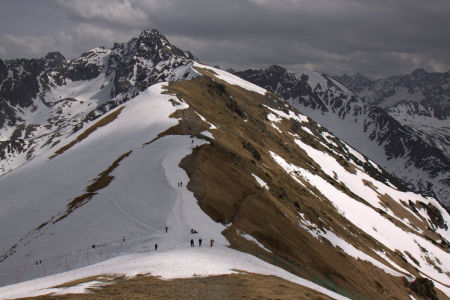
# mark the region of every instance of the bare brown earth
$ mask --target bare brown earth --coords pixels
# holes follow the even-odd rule
[[[123,277],[115,278],[114,283],[90,290],[93,292],[86,294],[73,294],[57,296],[46,295],[27,299],[49,300],[54,299],[86,300],[103,299],[206,299],[225,300],[232,299],[277,299],[322,300],[333,299],[327,296],[306,287],[298,285],[277,277],[250,273],[237,274],[170,280],[162,280],[155,277],[142,275],[129,279]],[[70,283],[65,285],[65,287],[72,286],[84,282],[88,282],[93,280],[108,281],[111,279],[97,278],[86,278],[88,279]]]
[[[272,276],[243,272],[237,274],[188,278],[182,279],[164,280],[148,275],[139,275],[133,278],[119,277],[111,275],[105,275],[90,277],[70,282],[56,287],[61,288],[67,288],[94,281],[103,283],[89,289],[87,293],[79,294],[53,295],[49,294],[35,297],[19,298],[15,299],[57,300],[64,299],[72,300],[121,299],[194,299],[213,300],[244,299],[317,300],[326,300],[331,298],[321,293],[306,287]],[[438,291],[439,299],[448,299],[445,295]],[[416,299],[421,299],[416,294],[412,293]]]

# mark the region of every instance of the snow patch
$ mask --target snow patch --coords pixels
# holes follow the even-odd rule
[[[267,90],[249,82],[244,80],[237,76],[231,74],[225,71],[205,65],[195,62],[193,66],[206,69],[211,70],[216,74],[215,76],[220,79],[232,85],[236,85],[247,90],[258,93],[262,95],[266,94]]]
[[[259,247],[270,253],[272,253],[272,251],[268,249],[256,239],[252,236],[248,234],[241,231],[238,231],[239,236],[240,235],[249,241],[250,241],[258,245],[258,247]]]
[[[269,188],[266,182],[261,179],[261,178],[256,175],[252,173],[251,175],[253,176],[260,186],[264,188],[269,189]]]

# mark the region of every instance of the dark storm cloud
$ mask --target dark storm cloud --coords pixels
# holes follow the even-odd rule
[[[450,2],[446,0],[381,0],[375,1],[353,0],[234,0],[225,1],[203,0],[49,0],[35,1],[4,1],[0,3],[0,57],[41,56],[47,51],[59,49],[67,56],[77,56],[84,50],[100,45],[110,46],[113,41],[125,41],[146,28],[155,28],[167,35],[172,42],[181,48],[190,50],[204,62],[239,69],[250,67],[265,67],[271,64],[280,64],[293,71],[312,69],[334,74],[360,72],[377,76],[405,73],[421,67],[429,71],[448,71],[450,63],[450,40],[449,29]]]

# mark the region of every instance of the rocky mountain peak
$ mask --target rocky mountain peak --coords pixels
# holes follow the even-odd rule
[[[8,72],[7,67],[4,62],[4,61],[0,59],[0,82],[4,80],[7,76]]]
[[[51,52],[47,53],[44,59],[46,62],[48,67],[55,67],[63,64],[66,59],[60,52],[56,51],[57,52]]]
[[[280,66],[276,65],[272,65],[268,67],[267,72],[268,73],[283,74],[287,73],[287,70],[284,68]]]
[[[165,36],[154,29],[151,30],[144,30],[138,37],[132,38],[129,42],[121,44],[115,43],[112,50],[114,55],[115,54],[125,55],[128,60],[136,60],[140,58],[142,59],[149,60],[156,64],[162,61],[170,59],[172,57],[178,57],[184,59],[198,60],[188,51],[184,51],[171,44]]]
[[[410,74],[415,78],[413,79],[419,79],[419,80],[423,78],[429,74],[422,68],[420,68],[415,70]]]

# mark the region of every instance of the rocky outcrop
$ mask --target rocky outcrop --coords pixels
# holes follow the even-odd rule
[[[433,282],[429,279],[425,278],[416,278],[410,285],[411,290],[415,292],[418,295],[424,298],[424,299],[439,300],[436,291],[435,291]]]

